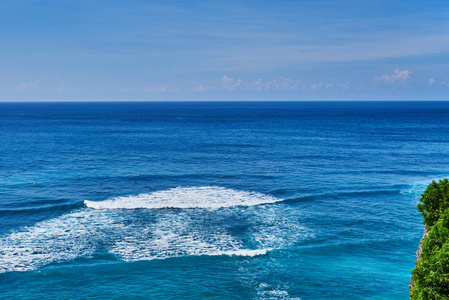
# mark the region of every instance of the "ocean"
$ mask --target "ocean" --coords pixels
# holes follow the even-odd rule
[[[421,217],[416,208],[420,195],[431,181],[444,178],[449,174],[449,102],[94,102],[72,103],[0,103],[0,299],[373,299],[408,299],[408,286],[423,228]]]

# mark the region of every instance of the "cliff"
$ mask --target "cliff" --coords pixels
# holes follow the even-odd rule
[[[415,264],[416,266],[412,273],[410,288],[410,295],[411,299],[449,299],[449,180],[445,179],[438,182],[432,181],[421,196],[418,208],[423,217],[423,223],[425,226],[423,237],[420,242],[416,255],[417,260]]]
[[[428,230],[426,226],[424,229],[424,232],[419,244],[418,250],[416,252],[416,262],[418,262],[420,260],[421,254],[423,250],[423,248],[424,242],[423,244],[424,239],[428,236]],[[409,286],[410,292],[415,286],[415,281],[413,276],[412,274],[411,281]]]
[[[417,251],[416,252],[416,260],[418,261],[420,258],[421,254],[423,250],[423,243],[424,237],[425,239],[428,235],[428,230],[426,226],[424,229],[423,237],[421,238],[419,246]]]

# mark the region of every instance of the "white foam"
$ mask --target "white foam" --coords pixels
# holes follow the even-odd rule
[[[277,299],[294,300],[301,300],[300,298],[296,297],[291,297],[288,292],[283,290],[275,289],[276,290],[271,290],[259,291],[258,294],[258,299],[262,299],[273,300]]]
[[[401,194],[412,194],[420,196],[425,190],[428,184],[420,183],[422,184],[417,184],[406,186],[408,187],[400,191]]]
[[[114,228],[114,219],[101,214],[84,211],[80,211],[38,223],[33,226],[23,228],[21,231],[15,231],[8,235],[0,237],[0,273],[11,271],[25,271],[34,269],[52,262],[71,260],[83,256],[88,256],[94,252],[99,242],[103,239],[101,231],[105,228]]]
[[[203,187],[179,187],[157,192],[141,194],[136,196],[130,196],[118,197],[99,202],[85,200],[84,202],[87,207],[95,209],[135,209],[142,208],[149,209],[178,208],[184,209],[191,208],[208,208],[215,209],[236,206],[251,206],[278,202],[283,200],[271,196],[255,192],[239,191],[221,187],[209,186]]]
[[[251,236],[256,244],[265,249],[269,249],[289,247],[303,240],[310,238],[314,238],[314,232],[301,225],[302,215],[297,209],[293,209],[286,207],[282,208],[282,214],[277,207],[267,207],[262,210],[253,211],[253,218],[259,220],[259,224],[250,228],[252,232]]]
[[[178,188],[157,193],[159,200],[162,196],[175,195],[175,199],[170,202],[179,207],[226,207],[237,205],[243,206],[232,210],[150,210],[98,209],[82,208],[53,219],[46,220],[10,233],[0,237],[0,273],[15,271],[23,271],[34,270],[50,263],[67,261],[82,257],[90,257],[97,255],[111,254],[119,260],[128,261],[149,260],[188,256],[240,256],[251,257],[265,255],[273,249],[281,248],[297,241],[303,236],[307,236],[307,230],[301,227],[297,210],[282,206],[257,206],[257,204],[276,202],[281,200],[269,196],[214,187],[202,188]],[[119,208],[128,207],[128,200],[132,202],[131,208],[141,203],[132,197],[122,197],[117,199],[91,203],[108,203],[107,208]],[[243,222],[244,228],[239,225],[238,233],[234,233],[234,222],[237,218]],[[155,207],[154,201],[146,201],[145,206]],[[200,202],[198,198],[206,203]]]
[[[420,197],[422,193],[424,193],[429,184],[433,181],[439,182],[438,181],[442,178],[436,178],[428,177],[425,179],[416,181],[412,184],[407,185],[406,188],[401,190],[400,193],[403,194],[412,194],[416,196],[418,198]]]
[[[277,288],[273,288],[268,284],[264,283],[260,283],[258,287],[258,295],[257,299],[268,299],[272,300],[277,299],[300,300],[302,299],[295,297],[291,297],[287,291],[283,289],[280,289],[279,285]]]
[[[254,249],[256,250],[250,249],[240,249],[242,250],[228,251],[223,251],[216,254],[217,255],[237,256],[242,256],[253,257],[258,256],[265,255],[270,251],[274,249]]]
[[[207,229],[202,226],[202,220],[194,220],[190,214],[181,213],[177,214],[162,215],[155,223],[140,224],[138,230],[133,230],[133,234],[116,242],[111,248],[109,252],[119,257],[123,260],[128,261],[160,259],[185,256],[220,255],[216,253],[237,251],[243,248],[241,241],[231,235],[222,227],[211,224]]]
[[[227,232],[223,227],[211,225],[207,231],[194,221],[190,220],[188,216],[184,215],[176,215],[159,221],[153,224],[139,228],[139,232],[135,232],[132,236],[118,242],[108,251],[126,261],[130,261],[160,259],[185,256],[218,256],[222,255],[235,256],[247,256],[251,257],[261,255],[265,255],[270,249],[245,249],[241,241]]]

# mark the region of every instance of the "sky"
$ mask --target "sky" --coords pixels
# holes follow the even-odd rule
[[[1,0],[0,5],[0,101],[106,101],[279,100],[449,100],[449,0],[348,0],[344,1],[316,0],[203,1],[83,0]]]

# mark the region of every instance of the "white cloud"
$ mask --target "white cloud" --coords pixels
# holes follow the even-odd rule
[[[311,89],[313,90],[321,88],[323,86],[323,82],[317,82],[319,83],[314,83],[311,85]]]
[[[263,90],[267,91],[276,90],[294,90],[300,86],[300,81],[289,78],[283,77],[277,77],[267,81],[265,81],[261,78],[254,81],[247,81],[240,79],[235,79],[228,76],[224,75],[221,80],[221,85],[223,90],[233,91],[237,90],[257,91],[261,91]]]
[[[322,88],[340,90],[348,90],[351,82],[345,82],[341,83],[334,79],[327,83],[321,81],[313,83],[309,86],[304,85],[301,81],[286,77],[276,77],[268,81],[261,78],[254,80],[247,80],[237,79],[224,75],[221,79],[219,85],[218,83],[210,85],[202,84],[192,88],[188,91],[200,92],[215,91],[225,90],[223,91],[270,91],[289,90],[291,91],[300,89],[305,90],[308,88],[312,90],[318,90]]]
[[[28,89],[30,89],[37,88],[38,86],[39,81],[37,79],[36,81],[28,83],[23,83],[18,85],[13,88],[13,90],[20,91],[24,91]]]
[[[398,69],[396,70],[395,70],[393,74],[386,74],[379,76],[375,77],[376,84],[377,83],[382,83],[388,85],[403,85],[409,80],[412,73],[412,72],[408,70],[404,70],[402,71]]]
[[[222,88],[225,90],[233,91],[242,86],[243,80],[236,80],[233,78],[231,78],[226,75],[224,75],[221,80],[222,84]]]
[[[327,89],[334,87],[335,83],[336,80],[334,79],[332,79],[330,83],[326,84],[325,88],[326,86],[326,90]]]
[[[249,82],[246,86],[247,89],[259,91],[263,89],[263,81],[260,77],[258,80],[251,82]]]
[[[441,84],[446,87],[449,87],[449,80],[447,79],[446,79],[442,81]]]
[[[135,92],[136,90],[136,88],[134,87],[126,87],[120,88],[114,87],[113,90],[115,92]]]
[[[36,81],[27,83],[22,83],[18,85],[7,87],[0,87],[0,92],[24,92],[28,90],[37,89],[39,88],[39,82],[37,79]]]
[[[349,89],[350,82],[345,82],[347,83],[341,84],[339,86],[342,90],[346,90]]]
[[[171,91],[173,90],[169,89],[167,85],[165,84],[166,85],[156,86],[148,86],[143,88],[144,93],[145,92],[154,93],[159,93]]]
[[[290,78],[281,77],[277,77],[272,80],[267,82],[265,85],[265,90],[293,90],[299,87],[300,85],[300,81],[298,80],[294,80]]]
[[[336,89],[345,90],[349,89],[350,82],[340,83],[339,84],[335,78],[328,83],[324,85],[322,83],[322,82],[312,84],[311,88],[313,89],[317,89],[321,87],[323,85],[327,89]]]
[[[449,81],[448,79],[444,79],[440,81],[432,77],[433,78],[429,78],[427,82],[428,86],[438,88],[444,87],[448,87],[449,89]]]
[[[214,87],[203,84],[200,84],[200,85],[194,88],[193,87],[193,91],[198,92],[204,92],[216,90],[215,89]]]

